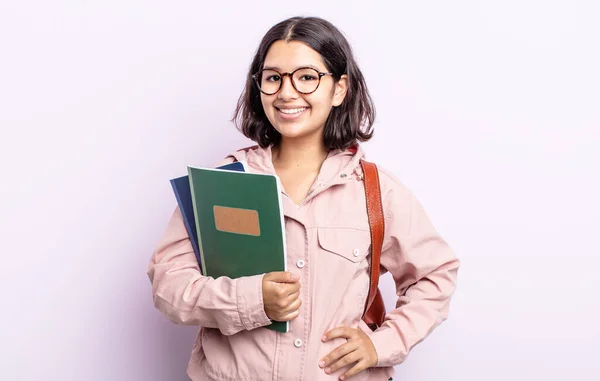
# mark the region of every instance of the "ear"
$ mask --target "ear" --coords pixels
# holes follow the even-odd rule
[[[335,83],[332,105],[335,107],[341,105],[346,95],[348,87],[348,78],[346,74],[345,74],[343,75],[342,75],[339,81]]]

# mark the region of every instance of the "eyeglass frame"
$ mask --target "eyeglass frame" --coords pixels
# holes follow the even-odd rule
[[[266,95],[274,95],[278,93],[281,89],[283,84],[284,77],[289,76],[291,84],[295,90],[299,93],[304,95],[308,95],[314,93],[319,88],[321,79],[324,76],[332,76],[335,74],[328,72],[321,72],[313,67],[300,67],[291,72],[280,73],[278,70],[272,69],[263,69],[254,74],[251,75],[258,88],[260,92]],[[298,70],[309,69],[313,70],[318,73],[318,83],[316,87],[313,91],[309,92],[303,92],[297,89],[295,84],[293,78],[294,73],[298,71]],[[278,88],[275,92],[271,93],[267,93],[263,91],[259,83],[259,74],[266,70],[275,71],[281,78],[281,80]]]

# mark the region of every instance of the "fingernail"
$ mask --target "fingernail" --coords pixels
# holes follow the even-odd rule
[[[327,337],[325,336],[323,336],[322,339],[322,341],[326,341]]]
[[[330,373],[331,369],[329,367],[325,369],[326,374],[327,373]]]
[[[323,367],[325,365],[325,361],[320,361],[319,364],[320,367]]]
[[[340,376],[340,380],[344,380],[346,378],[344,376]]]

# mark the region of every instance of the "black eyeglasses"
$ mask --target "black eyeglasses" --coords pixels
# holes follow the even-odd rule
[[[334,75],[331,73],[320,72],[315,69],[307,67],[302,68],[299,68],[290,73],[281,73],[276,70],[270,69],[264,69],[252,75],[252,76],[261,92],[266,95],[272,95],[277,93],[281,88],[284,76],[290,76],[292,85],[296,91],[302,94],[310,94],[316,91],[320,83],[321,77]]]

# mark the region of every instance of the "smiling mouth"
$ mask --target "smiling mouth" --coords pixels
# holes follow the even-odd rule
[[[291,116],[300,114],[309,108],[307,107],[303,107],[301,108],[285,109],[277,108],[278,111],[285,115],[289,115]]]

